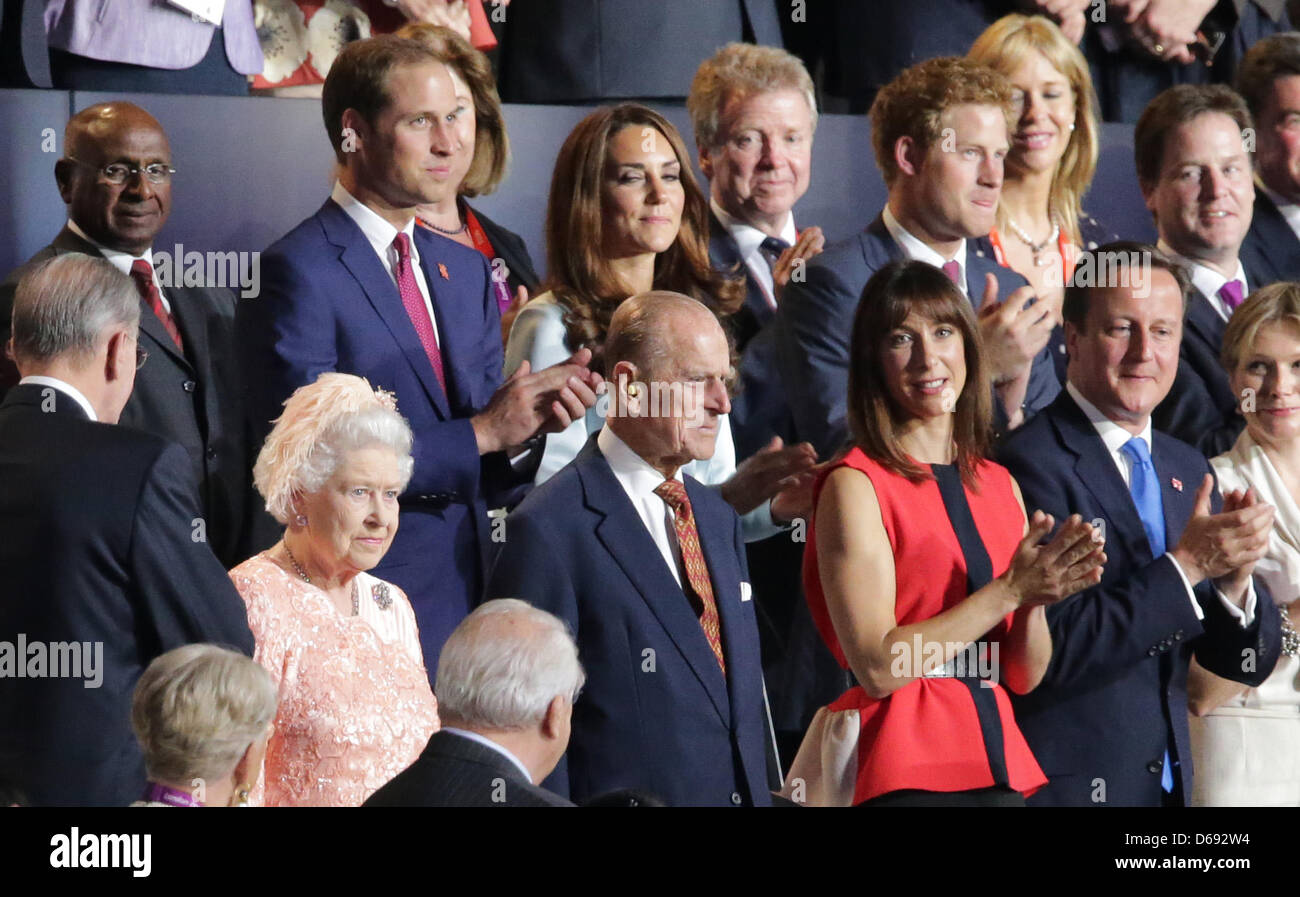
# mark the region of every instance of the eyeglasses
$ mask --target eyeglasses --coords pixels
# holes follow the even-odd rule
[[[169,182],[176,169],[163,163],[153,163],[141,168],[123,163],[114,163],[101,167],[91,165],[69,156],[64,156],[68,161],[97,172],[101,178],[111,184],[119,186],[124,185],[138,174],[142,174],[151,184],[161,184]]]
[[[149,357],[148,351],[144,350],[137,346],[135,351],[136,357],[136,370],[139,371],[147,361]]]

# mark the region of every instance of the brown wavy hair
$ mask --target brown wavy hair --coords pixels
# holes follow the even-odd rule
[[[847,418],[854,443],[884,468],[918,483],[933,476],[906,455],[899,444],[898,430],[907,418],[886,384],[882,360],[886,339],[913,312],[932,321],[952,325],[962,334],[967,378],[954,406],[953,436],[958,470],[967,486],[977,489],[976,468],[991,452],[992,388],[978,327],[970,303],[942,270],[922,261],[896,260],[879,269],[866,283],[852,328],[847,405]]]
[[[575,127],[559,151],[552,179],[546,216],[548,288],[563,310],[568,347],[573,351],[586,346],[593,351],[593,367],[603,368],[603,346],[613,312],[630,294],[603,255],[603,187],[612,137],[629,126],[654,128],[669,141],[681,166],[680,180],[685,196],[679,232],[672,246],[655,257],[653,289],[682,293],[702,303],[722,319],[734,314],[744,302],[744,280],[719,273],[712,266],[708,255],[709,204],[692,171],[690,157],[676,127],[656,112],[640,104],[627,103],[595,110]]]

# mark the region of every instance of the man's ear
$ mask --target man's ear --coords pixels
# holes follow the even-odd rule
[[[1063,322],[1063,329],[1068,358],[1073,359],[1078,357],[1077,348],[1078,339],[1082,335],[1079,330],[1073,322],[1067,320]]]
[[[563,696],[557,695],[550,701],[541,723],[542,732],[548,739],[557,740],[563,736],[565,717],[570,711],[567,700]]]
[[[918,174],[924,158],[924,151],[911,136],[900,136],[894,144],[894,161],[900,173],[913,176]]]
[[[697,152],[700,168],[706,179],[712,180],[714,172],[711,158],[708,149],[702,144],[697,144]]]
[[[70,204],[72,200],[72,183],[75,173],[76,165],[70,160],[61,158],[55,162],[54,173],[56,182],[61,198],[65,204]]]
[[[364,144],[364,140],[369,136],[369,124],[363,115],[355,109],[349,107],[345,109],[341,117],[342,147],[345,157],[362,149]]]
[[[107,343],[104,374],[107,382],[113,382],[123,379],[134,371],[136,362],[133,343],[129,338],[129,332],[125,330],[116,330],[109,338]]]

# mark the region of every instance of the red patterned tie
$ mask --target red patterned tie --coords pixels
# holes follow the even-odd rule
[[[686,571],[689,586],[688,597],[692,591],[701,605],[697,610],[704,633],[724,674],[726,670],[721,640],[719,616],[708,571],[700,544],[691,505],[683,484],[675,479],[668,479],[653,490],[674,511],[674,523],[683,565]]]
[[[132,265],[130,273],[143,299],[147,302],[166,330],[179,350],[183,351],[183,343],[178,329],[173,318],[162,303],[160,294],[153,280],[153,269],[145,259],[136,259]]]
[[[424,298],[419,289],[412,268],[409,237],[405,232],[398,232],[393,244],[398,256],[395,274],[400,296],[442,389],[446,394],[445,374],[440,350]]]

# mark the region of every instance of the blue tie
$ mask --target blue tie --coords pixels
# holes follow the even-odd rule
[[[1147,536],[1153,557],[1158,557],[1165,553],[1166,535],[1162,499],[1158,480],[1146,442],[1140,437],[1134,437],[1120,448],[1132,461],[1132,467],[1129,486],[1132,497]],[[1161,787],[1167,793],[1171,793],[1174,785],[1169,751],[1166,748],[1162,769]]]

